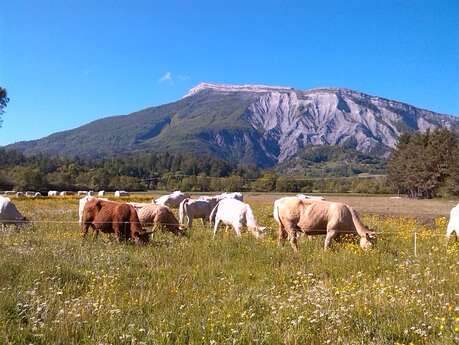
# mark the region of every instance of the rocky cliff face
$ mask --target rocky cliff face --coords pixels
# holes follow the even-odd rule
[[[336,145],[379,156],[387,156],[396,143],[398,136],[405,131],[425,131],[430,128],[445,127],[459,133],[459,118],[420,109],[410,105],[341,88],[323,88],[307,90],[261,85],[233,85],[202,83],[195,87],[183,98],[176,102],[143,110],[129,115],[105,118],[73,130],[55,134],[39,140],[14,144],[9,147],[31,154],[42,152],[65,155],[96,156],[144,151],[159,151],[205,153],[229,160],[267,167],[290,159],[307,146],[314,145]]]
[[[438,127],[457,128],[459,118],[444,116],[425,110],[419,109],[409,105],[363,94],[345,89],[325,88],[304,91],[280,89],[267,91],[258,97],[257,101],[250,105],[246,114],[248,120],[253,127],[263,133],[263,138],[271,142],[276,142],[278,146],[277,160],[281,162],[292,157],[300,150],[309,145],[343,145],[365,153],[387,155],[395,145],[398,137],[402,131],[424,131]]]

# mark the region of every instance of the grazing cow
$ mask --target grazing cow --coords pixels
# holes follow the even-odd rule
[[[247,227],[252,234],[257,238],[259,238],[263,235],[266,228],[258,225],[250,205],[233,198],[223,198],[212,211],[209,219],[211,223],[214,223],[214,237],[215,237],[220,222],[226,225],[231,225],[236,232],[237,236],[241,236],[241,231],[243,227]]]
[[[0,196],[0,223],[2,226],[2,228],[9,224],[13,224],[17,226],[23,224],[27,220],[18,210],[10,198]]]
[[[174,192],[168,195],[164,195],[154,201],[156,205],[162,205],[167,206],[171,208],[179,208],[180,203],[186,198],[190,198],[189,194],[183,193],[180,191],[174,191]]]
[[[129,202],[126,204],[132,205],[137,211],[146,206],[151,205],[151,203],[147,203],[133,202]]]
[[[7,195],[14,195],[18,192],[14,191],[5,191],[4,194]]]
[[[25,196],[25,193],[23,192],[17,192],[16,195],[16,197],[20,198]]]
[[[297,197],[286,197],[275,201],[274,207],[274,217],[279,224],[279,244],[283,244],[287,237],[294,251],[298,251],[297,238],[298,232],[302,232],[308,235],[326,234],[324,249],[328,249],[332,240],[336,235],[350,233],[357,234],[361,237],[360,242],[361,249],[367,249],[372,246],[371,239],[375,237],[375,233],[364,226],[355,210],[349,206],[341,203],[329,202],[325,201],[301,199]]]
[[[58,194],[61,196],[71,196],[75,194],[74,192],[70,191],[63,191]]]
[[[86,191],[78,191],[77,194],[77,196],[85,196],[89,193]]]
[[[48,197],[56,196],[58,195],[58,191],[48,191]]]
[[[188,198],[183,200],[180,204],[179,209],[179,220],[181,224],[184,224],[186,217],[188,220],[187,225],[188,229],[192,227],[192,223],[194,218],[200,218],[204,225],[209,218],[211,213],[213,209],[217,204],[217,200],[213,199],[207,200],[202,199],[194,200]]]
[[[139,220],[143,226],[149,226],[153,225],[154,232],[160,228],[165,228],[176,235],[185,235],[185,227],[181,226],[176,218],[172,212],[167,206],[161,205],[152,204],[148,204],[138,210]]]
[[[79,200],[79,222],[81,226],[82,224],[83,214],[84,208],[87,202],[94,199],[108,201],[108,199],[104,198],[97,198],[90,196],[85,196]]]
[[[449,222],[447,228],[446,234],[448,239],[450,239],[453,234],[456,240],[457,241],[459,234],[459,204],[453,208],[451,209]]]
[[[114,196],[116,197],[120,197],[129,196],[130,194],[126,191],[115,191]]]
[[[99,191],[98,193],[98,196],[105,196],[105,191],[101,190],[103,191]]]
[[[315,196],[300,194],[298,194],[295,196],[301,199],[318,200],[324,201],[325,199],[324,197],[320,196]]]
[[[97,238],[99,231],[106,233],[114,233],[119,242],[124,241],[132,240],[137,244],[145,244],[149,242],[149,236],[152,232],[147,232],[143,230],[134,207],[125,203],[121,203],[93,198],[86,202],[84,208],[81,227],[82,227],[83,238],[85,238],[90,227],[94,228]]]
[[[227,193],[226,192],[216,196],[220,200],[221,200],[225,198],[235,199],[240,201],[243,202],[243,197],[242,193],[239,192]]]

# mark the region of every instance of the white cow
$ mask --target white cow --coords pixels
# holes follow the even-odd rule
[[[48,197],[56,196],[58,195],[58,191],[48,191]]]
[[[63,191],[58,194],[61,196],[69,196],[74,195],[74,192],[68,191]]]
[[[115,191],[115,192],[114,196],[116,197],[120,197],[129,196],[129,193],[126,191]]]
[[[320,196],[314,196],[301,194],[297,194],[296,196],[301,199],[318,200],[324,201],[325,199],[324,197]]]
[[[18,192],[14,191],[5,191],[4,194],[7,195],[14,195]]]
[[[16,197],[21,198],[19,197],[24,197],[25,195],[25,193],[23,192],[17,192],[16,195]]]
[[[180,203],[186,198],[190,198],[189,194],[184,193],[180,191],[174,191],[174,192],[168,195],[164,195],[154,201],[155,204],[167,206],[171,208],[179,208]]]
[[[92,196],[85,196],[79,200],[79,222],[81,226],[83,214],[84,208],[87,202],[91,200],[95,199],[107,201],[109,200],[106,198],[96,198]]]
[[[19,212],[15,205],[11,201],[11,199],[4,197],[0,197],[0,223],[3,227],[9,224],[14,224],[17,226],[25,222],[26,218]]]
[[[446,234],[448,239],[450,239],[453,234],[457,242],[457,240],[459,236],[459,204],[452,208],[450,212],[450,217],[448,225]]]
[[[77,196],[84,196],[88,195],[88,192],[86,191],[78,191],[77,194]]]
[[[221,194],[216,196],[218,198],[221,200],[225,198],[229,198],[238,200],[242,202],[243,201],[243,197],[242,193],[238,192],[228,193],[225,192]]]
[[[184,224],[186,217],[188,220],[187,225],[188,229],[192,227],[192,223],[194,218],[200,218],[204,226],[207,220],[208,220],[213,209],[217,203],[217,199],[207,199],[209,200],[202,199],[194,200],[187,198],[182,201],[179,206],[179,220],[180,224]]]
[[[105,191],[103,190],[98,192],[98,196],[105,196]]]
[[[257,238],[263,236],[266,228],[258,225],[250,205],[247,204],[235,199],[229,198],[223,198],[212,211],[209,218],[211,223],[215,222],[214,229],[214,237],[215,237],[220,222],[226,225],[230,225],[235,229],[237,236],[241,236],[241,229],[246,226],[253,235]]]

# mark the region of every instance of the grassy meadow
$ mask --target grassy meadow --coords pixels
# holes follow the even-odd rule
[[[447,245],[444,237],[447,221],[445,216],[453,204],[441,201],[409,201],[410,213],[402,213],[404,203],[399,200],[338,196],[329,198],[348,202],[364,214],[364,223],[380,233],[375,249],[364,253],[359,249],[357,240],[336,244],[331,251],[323,252],[323,236],[300,240],[300,252],[296,256],[288,244],[282,248],[277,248],[277,227],[272,217],[272,196],[254,195],[248,197],[260,224],[268,226],[269,234],[261,241],[247,233],[239,240],[233,232],[222,230],[214,241],[210,230],[196,220],[188,238],[179,238],[167,233],[156,233],[150,246],[119,245],[109,236],[102,233],[96,241],[90,237],[83,242],[77,225],[78,198],[15,200],[15,205],[31,220],[55,222],[31,224],[21,230],[9,230],[0,232],[0,344],[296,344],[459,344],[459,242]],[[417,231],[417,257],[413,252],[413,231]],[[429,219],[416,216],[429,213]]]

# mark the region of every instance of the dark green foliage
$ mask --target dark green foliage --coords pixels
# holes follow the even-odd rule
[[[384,178],[345,178],[307,179],[301,176],[297,177],[279,176],[274,172],[266,171],[262,174],[254,167],[237,167],[224,161],[205,156],[161,154],[142,154],[90,161],[82,159],[52,158],[42,155],[26,157],[16,152],[0,150],[0,190],[34,190],[45,191],[49,189],[56,190],[112,190],[123,189],[133,191],[140,191],[150,189],[191,191],[189,192],[242,191],[309,193],[312,192],[333,192],[388,193]]]
[[[143,154],[98,160],[84,160],[77,157],[73,159],[63,158],[52,158],[42,155],[28,157],[13,151],[0,150],[0,189],[36,190],[56,189],[61,190],[113,190],[117,189],[136,190],[145,190],[149,188],[157,188],[182,187],[186,190],[208,191],[211,184],[207,177],[224,177],[236,172],[241,176],[245,176],[245,169],[232,167],[227,162],[205,156],[181,155],[172,155],[167,153],[155,154]],[[221,190],[232,189],[237,189],[238,185],[229,184]],[[202,175],[202,177],[183,178],[183,175]]]
[[[298,175],[301,174],[307,177],[330,177],[353,176],[361,173],[378,174],[384,174],[386,163],[384,159],[362,153],[351,148],[346,148],[338,146],[320,145],[322,146],[309,146],[299,153],[293,158],[278,165],[276,170],[283,173]],[[348,145],[352,146],[351,141]]]
[[[1,114],[2,116],[4,112],[8,102],[9,102],[9,98],[8,98],[6,89],[0,86],[0,127],[2,123]]]
[[[414,198],[431,198],[439,194],[458,194],[459,170],[458,166],[459,148],[459,141],[457,136],[452,132],[446,129],[438,129],[433,131],[428,131],[424,134],[405,134],[400,137],[396,148],[389,159],[388,166],[388,179],[393,188]]]

